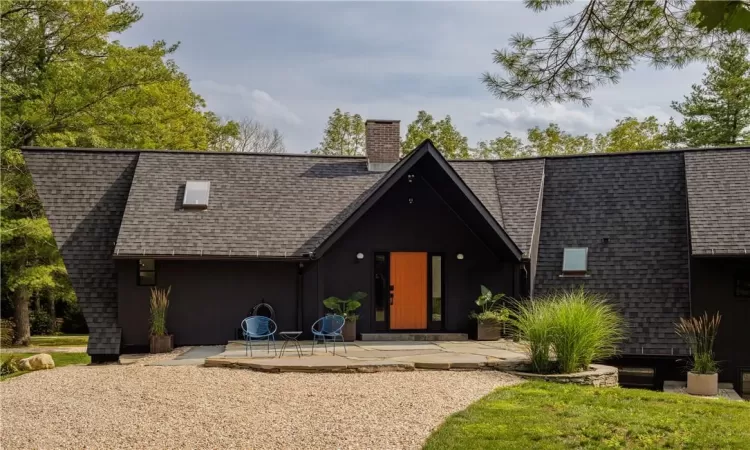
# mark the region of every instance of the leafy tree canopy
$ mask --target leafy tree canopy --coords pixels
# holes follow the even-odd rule
[[[465,159],[470,157],[470,150],[467,138],[462,135],[455,127],[452,123],[450,115],[440,120],[435,121],[432,115],[424,111],[419,111],[416,119],[408,126],[406,136],[401,146],[402,154],[408,154],[426,139],[430,139],[446,158],[451,159]]]
[[[494,60],[504,71],[505,75],[483,74],[483,81],[490,92],[500,99],[526,98],[534,102],[571,101],[588,105],[592,101],[588,95],[596,86],[618,82],[623,72],[633,69],[642,60],[657,68],[669,67],[680,68],[692,61],[707,58],[713,45],[731,33],[746,36],[750,31],[750,3],[746,0],[720,0],[692,2],[684,0],[589,0],[580,12],[552,25],[547,34],[540,37],[533,37],[518,33],[511,38],[509,48],[494,51]],[[570,4],[574,0],[525,0],[526,6],[537,13],[559,6]]]
[[[365,154],[365,120],[358,114],[352,114],[348,112],[342,112],[338,107],[329,118],[324,133],[323,139],[318,147],[312,150],[310,153],[324,155],[335,155],[352,156]]]
[[[672,107],[684,117],[680,129],[681,133],[680,138],[687,145],[693,147],[708,146],[737,145],[750,142],[750,61],[747,47],[741,40],[733,40],[721,46],[714,61],[710,64],[701,84],[692,85],[692,92],[681,102],[673,102]]]

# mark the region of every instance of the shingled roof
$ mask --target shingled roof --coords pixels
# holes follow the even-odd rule
[[[685,168],[689,209],[692,255],[750,255],[750,149],[725,149],[720,150],[685,152]]]

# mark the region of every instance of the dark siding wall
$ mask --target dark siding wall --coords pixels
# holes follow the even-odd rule
[[[174,333],[175,345],[195,345],[224,344],[231,339],[235,339],[235,331],[254,305],[264,300],[275,309],[277,323],[280,331],[296,329],[297,317],[296,295],[297,263],[230,261],[185,261],[159,260],[157,264],[157,281],[159,288],[171,286],[170,305],[168,312],[167,327],[170,333]],[[119,322],[122,332],[124,346],[143,346],[148,344],[149,316],[149,287],[137,286],[137,261],[123,260],[117,262],[119,277]]]
[[[689,314],[688,264],[689,256],[684,168],[682,154],[656,154],[650,155],[549,159],[546,165],[539,253],[535,284],[535,296],[559,288],[570,288],[583,285],[590,290],[606,294],[611,301],[620,308],[629,324],[629,337],[622,347],[625,354],[658,354],[685,353],[685,346],[673,331],[673,324],[678,318]],[[589,278],[560,278],[564,247],[589,247]]]
[[[138,157],[137,153],[89,152],[63,152],[25,151],[24,156],[30,170],[70,278],[90,331],[88,353],[95,356],[120,354],[120,330],[117,326],[117,278],[112,256],[128,194]]]
[[[698,316],[706,312],[712,314],[717,311],[721,313],[722,319],[715,347],[716,358],[721,362],[720,379],[739,384],[739,367],[750,368],[750,298],[735,297],[735,275],[741,270],[750,271],[750,258],[693,258],[691,270],[692,315]]]
[[[402,179],[325,254],[322,261],[323,294],[344,297],[355,291],[365,291],[369,296],[362,306],[358,328],[359,333],[373,330],[371,320],[373,303],[373,265],[375,252],[404,251],[418,251],[443,253],[445,280],[445,324],[448,331],[469,332],[468,313],[476,306],[473,302],[480,293],[480,284],[485,284],[494,291],[513,295],[513,264],[502,262],[483,244],[441,199],[437,193],[424,183],[420,177],[416,177],[413,184]],[[366,258],[358,263],[355,254],[363,252]],[[458,252],[465,254],[465,259],[460,261],[455,258]],[[410,197],[414,200],[412,205],[408,201]]]

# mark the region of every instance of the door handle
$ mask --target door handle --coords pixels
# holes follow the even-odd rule
[[[394,296],[393,292],[391,292],[390,297],[390,305],[393,305],[394,301]]]

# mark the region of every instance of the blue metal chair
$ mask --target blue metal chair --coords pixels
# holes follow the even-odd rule
[[[241,325],[246,348],[246,354],[247,355],[248,345],[250,349],[250,355],[252,358],[252,340],[267,340],[267,352],[270,352],[270,345],[273,341],[274,351],[274,355],[276,355],[275,339],[274,335],[277,330],[277,325],[272,319],[262,316],[252,316],[244,319]]]
[[[311,328],[313,335],[313,339],[312,354],[314,354],[315,343],[320,339],[323,340],[325,349],[327,353],[327,340],[332,340],[333,344],[333,354],[335,355],[337,338],[340,338],[346,354],[346,347],[342,332],[345,322],[345,318],[340,315],[328,315],[319,319],[313,324]]]

